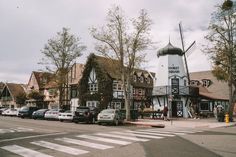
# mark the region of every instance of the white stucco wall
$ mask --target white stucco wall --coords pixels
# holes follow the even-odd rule
[[[187,80],[187,76],[184,64],[183,57],[178,55],[166,55],[164,56],[160,56],[157,61],[158,64],[156,74],[156,81],[155,86],[167,86],[171,85],[171,78],[175,78],[173,77],[179,78],[179,85],[182,86],[184,85],[184,80],[188,81]]]

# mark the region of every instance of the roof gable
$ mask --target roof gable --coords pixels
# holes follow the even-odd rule
[[[14,97],[14,101],[18,95],[22,93],[25,93],[25,91],[22,84],[8,83],[6,83],[6,87],[9,91],[12,97],[13,99]]]
[[[29,80],[28,84],[28,88],[33,89],[31,88],[35,88],[34,86],[38,87],[38,89],[40,89],[45,88],[45,87],[54,77],[54,75],[48,72],[39,72],[33,71]]]

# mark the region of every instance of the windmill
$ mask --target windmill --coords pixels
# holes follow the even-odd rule
[[[187,60],[187,56],[185,55],[190,55],[190,54],[194,49],[196,45],[196,41],[192,42],[190,46],[185,50],[185,45],[183,33],[182,24],[180,21],[179,25],[179,29],[181,40],[183,54],[184,58],[184,62],[186,70],[188,82],[189,85],[190,83],[190,79],[188,67]]]

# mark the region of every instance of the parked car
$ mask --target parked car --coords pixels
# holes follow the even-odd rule
[[[0,115],[2,115],[3,111],[7,110],[9,108],[1,108],[0,111]]]
[[[11,108],[4,110],[2,113],[3,116],[17,116],[18,112],[18,110],[13,108],[9,109]]]
[[[97,115],[98,113],[96,108],[91,108],[84,106],[79,106],[81,107],[77,107],[77,108],[74,115],[73,121],[76,123],[80,122],[91,123],[95,123],[95,122],[97,119]]]
[[[107,124],[113,124],[117,126],[118,125],[123,123],[124,121],[124,117],[122,115],[121,111],[116,109],[106,109],[104,110],[103,110],[99,113],[97,118],[98,122],[98,124],[106,123]]]
[[[40,109],[38,110],[33,112],[32,117],[34,119],[44,119],[44,117],[45,113],[49,110],[47,109]]]
[[[62,113],[59,113],[58,120],[59,118],[59,121],[63,122],[65,120],[69,121],[73,121],[73,117],[74,115],[72,111],[68,110]]]
[[[65,112],[64,111],[63,109],[51,109],[47,111],[46,112],[44,116],[44,119],[50,120],[48,119],[57,120],[58,120],[59,113]]]
[[[32,115],[34,111],[39,110],[37,109],[39,108],[35,107],[24,106],[20,108],[18,115],[18,117],[25,118],[25,117],[32,118]]]

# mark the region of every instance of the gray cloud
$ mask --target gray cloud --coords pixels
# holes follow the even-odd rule
[[[82,57],[77,61],[85,63],[87,55],[91,52],[95,52],[94,47],[95,42],[90,35],[88,29],[93,26],[103,26],[108,9],[114,4],[120,5],[123,9],[128,18],[137,17],[140,9],[146,9],[153,20],[152,33],[153,38],[157,43],[159,48],[166,45],[169,39],[169,34],[171,37],[171,42],[175,45],[179,47],[181,46],[179,38],[178,25],[179,21],[183,22],[186,43],[187,45],[193,41],[201,42],[205,34],[210,18],[210,14],[214,11],[214,6],[223,0],[146,0],[100,0],[98,1],[92,0],[12,0],[0,0],[0,17],[1,21],[0,30],[0,81],[16,82],[27,83],[30,75],[31,71],[43,68],[37,64],[42,57],[40,51],[47,42],[47,40],[51,38],[64,27],[71,28],[71,32],[81,38],[81,40],[88,48]],[[189,63],[190,71],[203,70],[209,69],[210,65],[203,55],[200,51],[198,46],[196,50],[189,58]],[[145,68],[155,72],[156,62],[156,50],[149,50],[147,58],[148,62],[142,65]],[[199,66],[199,59],[202,61],[201,66]]]

